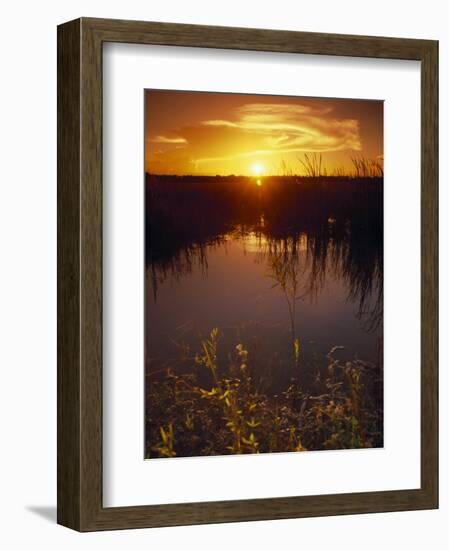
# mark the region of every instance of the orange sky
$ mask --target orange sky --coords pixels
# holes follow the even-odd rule
[[[340,167],[347,171],[352,171],[351,156],[362,156],[375,160],[383,159],[383,101],[332,99],[182,91],[146,90],[145,95],[145,171],[156,174],[253,175],[285,174],[285,168],[299,174],[304,172],[298,159],[306,153],[321,153],[328,172]]]

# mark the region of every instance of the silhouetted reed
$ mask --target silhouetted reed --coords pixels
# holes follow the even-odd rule
[[[322,156],[321,154],[313,153],[309,154],[305,153],[302,158],[298,159],[307,177],[318,178],[323,176],[327,176],[327,171],[323,164]]]

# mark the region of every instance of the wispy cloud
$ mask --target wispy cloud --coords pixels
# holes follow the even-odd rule
[[[303,101],[290,99],[290,103],[281,99],[271,103],[268,99],[261,102],[248,98],[245,102],[228,107],[225,101],[222,106],[214,104],[212,108],[205,106],[203,118],[190,117],[190,122],[178,125],[160,125],[158,130],[148,136],[147,162],[151,169],[163,173],[181,172],[216,173],[245,173],[253,161],[277,166],[283,160],[293,163],[305,153],[322,153],[333,163],[365,150],[366,144],[362,144],[360,124],[365,122],[359,118],[357,109],[352,112],[347,105],[332,101],[307,99]]]
[[[157,143],[170,144],[188,144],[187,140],[183,137],[179,136],[172,137],[162,136],[164,135],[159,135],[155,137],[150,141]]]
[[[235,116],[230,120],[216,119],[202,121],[203,126],[222,127],[234,129],[264,137],[267,148],[280,152],[324,152],[339,151],[347,149],[362,150],[358,120],[333,117],[331,107],[313,107],[308,105],[294,104],[277,104],[251,103],[242,106],[235,111]]]

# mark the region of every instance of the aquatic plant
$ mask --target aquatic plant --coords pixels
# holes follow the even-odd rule
[[[268,264],[269,268],[268,275],[274,282],[273,288],[278,287],[282,292],[285,298],[287,304],[289,317],[291,337],[291,348],[296,365],[299,366],[299,340],[296,334],[296,304],[299,297],[297,294],[299,281],[299,266],[297,256],[292,257],[285,259],[285,253],[277,253],[273,252],[268,258]]]

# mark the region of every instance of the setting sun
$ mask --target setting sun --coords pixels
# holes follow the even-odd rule
[[[254,163],[251,167],[252,172],[257,176],[259,176],[263,173],[264,169],[263,165],[259,163]]]
[[[280,175],[288,173],[305,174],[299,159],[314,153],[322,156],[327,172],[350,172],[354,169],[351,159],[357,156],[372,159],[380,159],[383,151],[383,101],[271,96],[161,90],[147,90],[145,97],[145,168],[148,173],[163,175],[244,176],[256,178]]]

